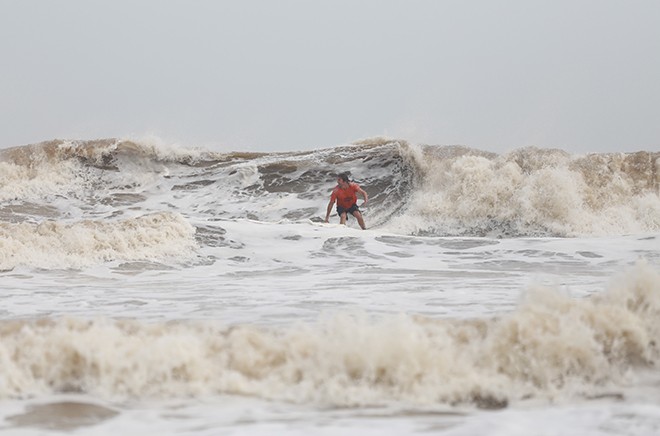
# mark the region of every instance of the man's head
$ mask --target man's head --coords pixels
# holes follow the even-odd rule
[[[349,177],[348,173],[340,173],[339,175],[338,173],[337,180],[338,184],[343,188],[349,183]]]

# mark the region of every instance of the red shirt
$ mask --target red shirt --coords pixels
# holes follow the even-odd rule
[[[345,209],[347,209],[357,203],[357,193],[360,188],[359,185],[353,182],[350,182],[347,188],[343,189],[338,186],[336,186],[332,192],[331,197],[331,201],[337,201],[337,205]]]

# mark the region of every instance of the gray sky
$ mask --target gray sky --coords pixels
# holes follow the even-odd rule
[[[526,146],[556,147],[575,152],[660,150],[660,1],[612,0],[425,1],[203,0],[0,0],[0,148],[58,138],[79,139],[156,135],[166,142],[222,150],[294,151],[341,145],[365,137],[383,135],[428,144],[459,144],[499,152]]]

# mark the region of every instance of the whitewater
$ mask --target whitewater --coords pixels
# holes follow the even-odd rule
[[[220,152],[165,144],[155,140],[57,140],[0,150],[0,428],[11,435],[64,434],[286,434],[599,435],[650,435],[660,433],[660,152],[572,154],[560,149],[526,148],[500,154],[465,147],[418,145],[385,137],[325,149],[276,153]],[[323,220],[337,173],[347,172],[370,196],[362,210],[368,230],[361,230],[353,218],[343,227],[336,216]]]

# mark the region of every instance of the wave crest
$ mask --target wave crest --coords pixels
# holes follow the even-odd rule
[[[145,213],[162,212],[149,198],[166,196],[162,201],[200,219],[249,219],[274,222],[282,220],[321,220],[337,173],[348,172],[370,194],[369,206],[363,211],[368,227],[379,227],[396,233],[441,236],[489,236],[496,237],[609,235],[654,232],[660,230],[659,152],[648,152],[575,155],[556,149],[525,148],[501,155],[461,146],[418,146],[399,139],[368,138],[350,145],[312,151],[280,153],[218,153],[180,148],[152,142],[107,139],[95,141],[54,141],[0,152],[0,201],[22,206],[33,204],[44,210],[54,195],[70,200],[69,207],[92,211],[102,204],[117,207],[113,214],[123,214],[126,207],[139,208]],[[22,220],[0,203],[0,213],[15,221]]]

